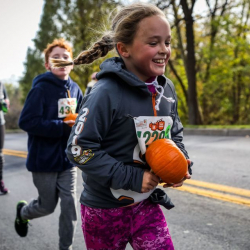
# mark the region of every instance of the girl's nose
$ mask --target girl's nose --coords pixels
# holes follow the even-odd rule
[[[163,47],[162,45],[158,53],[162,55],[166,55],[167,59],[169,59],[171,54],[171,48],[166,46],[165,43]]]
[[[169,52],[169,48],[167,47],[166,47],[165,43],[161,45],[159,51],[160,54],[167,54]]]

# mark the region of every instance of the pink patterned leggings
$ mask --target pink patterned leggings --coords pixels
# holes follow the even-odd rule
[[[86,246],[88,250],[121,250],[125,249],[128,241],[135,250],[174,250],[173,244],[164,215],[159,205],[151,203],[149,200],[145,200],[135,205],[126,207],[106,209],[92,208],[82,205],[81,206],[82,229],[85,240]]]

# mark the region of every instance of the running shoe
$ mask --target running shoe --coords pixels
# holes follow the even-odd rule
[[[21,214],[21,210],[23,207],[23,206],[27,205],[27,202],[23,200],[17,203],[16,211],[15,228],[16,231],[19,236],[24,237],[26,236],[28,232],[28,228],[29,220],[26,220],[22,219]]]
[[[0,194],[4,194],[3,195],[8,193],[9,191],[5,186],[3,181],[1,179],[0,184]]]

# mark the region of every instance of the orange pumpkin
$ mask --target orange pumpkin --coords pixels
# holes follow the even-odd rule
[[[74,113],[71,113],[65,117],[63,121],[75,120],[73,121],[75,121],[78,115],[78,113],[72,114]],[[72,123],[67,124],[71,127],[75,124]]]
[[[163,182],[175,184],[180,182],[183,178],[187,172],[188,168],[188,164],[186,159],[184,155],[181,151],[172,140],[168,139],[158,139],[150,144],[147,149],[145,154],[146,160],[148,164],[156,175],[160,177]]]

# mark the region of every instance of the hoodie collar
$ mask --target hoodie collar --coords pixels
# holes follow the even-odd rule
[[[72,83],[72,79],[70,77],[66,80],[62,80],[58,78],[52,73],[49,71],[47,72],[37,76],[33,81],[32,88],[41,82],[47,82],[52,84],[57,85],[62,87],[63,86],[67,88],[71,88],[70,87]]]
[[[116,75],[130,86],[135,87],[141,91],[146,93],[150,93],[147,88],[145,84],[145,82],[141,81],[138,77],[131,72],[127,70],[123,61],[120,57],[114,57],[108,59],[103,62],[100,66],[101,71],[97,74],[97,79],[100,79],[110,74],[111,73],[114,75]]]
[[[120,57],[114,57],[108,59],[103,62],[100,66],[101,71],[96,75],[97,79],[100,79],[110,74],[111,73],[114,75],[116,75],[123,80],[129,85],[135,87],[145,94],[147,95],[151,95],[151,92],[149,91],[147,86],[144,81],[142,81],[135,75],[131,72],[127,70],[123,61]],[[165,76],[158,76],[156,78],[159,84],[163,87],[164,87],[166,83],[166,79]]]

